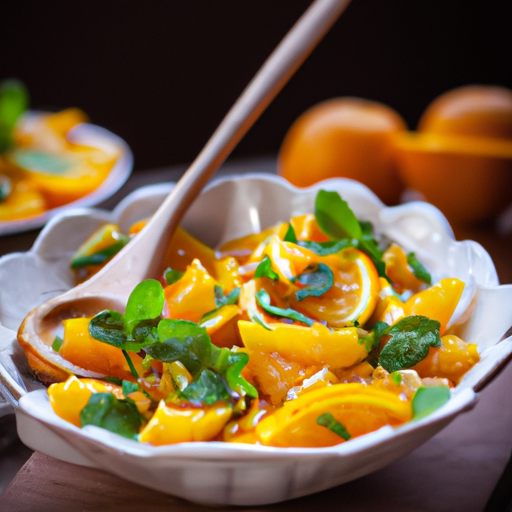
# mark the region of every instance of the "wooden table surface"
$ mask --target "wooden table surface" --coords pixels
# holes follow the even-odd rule
[[[279,504],[244,508],[249,511],[268,511],[293,512],[336,507],[346,512],[374,510],[400,512],[455,512],[498,512],[512,509],[507,497],[502,496],[504,482],[512,490],[507,473],[497,491],[496,486],[508,463],[512,447],[512,365],[508,365],[480,394],[477,405],[470,411],[458,417],[445,429],[409,455],[375,473],[321,493]],[[168,510],[179,512],[192,512],[208,508],[140,487],[99,470],[78,466],[60,461],[39,453],[34,453],[0,496],[0,511],[49,511],[56,512],[73,510],[90,511],[110,510],[130,512]],[[456,228],[457,239],[475,239],[489,252],[494,261],[502,284],[512,283],[511,251],[512,247],[512,228],[507,233],[499,232],[492,225]],[[135,173],[121,190],[102,206],[108,208],[113,207],[127,193],[143,184],[176,180],[185,168],[174,168]],[[38,231],[33,231],[0,238],[0,255],[30,249]],[[222,173],[262,170],[272,172],[274,165],[270,159],[224,166]],[[214,507],[218,511],[228,510],[228,507]]]

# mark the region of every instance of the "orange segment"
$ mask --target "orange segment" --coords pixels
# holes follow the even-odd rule
[[[430,377],[446,378],[457,385],[463,375],[477,363],[480,359],[476,344],[468,344],[458,337],[454,335],[446,335],[441,337],[442,347],[431,347],[426,358],[412,368],[417,371],[421,378]]]
[[[206,313],[216,308],[214,290],[216,282],[209,274],[196,258],[188,267],[184,275],[177,281],[171,285],[167,286],[164,290],[166,301],[166,308],[164,308],[164,316],[171,318],[189,320],[195,322],[199,322],[202,316]]]
[[[122,396],[121,388],[112,384],[94,379],[79,379],[75,376],[71,376],[65,382],[52,384],[48,389],[48,394],[50,403],[55,413],[60,417],[78,427],[81,427],[80,414],[81,410],[86,406],[90,398],[93,393],[99,393],[114,392],[118,398]]]
[[[455,278],[446,278],[441,280],[435,285],[412,296],[404,305],[405,316],[416,315],[421,315],[439,321],[441,325],[439,334],[443,335],[450,320],[456,308],[465,286],[463,282]]]
[[[213,263],[216,259],[215,251],[195,238],[182,228],[178,227],[170,242],[166,255],[166,265],[170,268],[184,272],[194,259],[198,259],[210,275],[214,275],[214,265]]]
[[[258,324],[241,320],[238,324],[241,336],[245,346],[252,351],[263,351],[269,353],[278,352],[284,359],[308,366],[319,366],[328,365],[333,368],[347,368],[362,361],[367,355],[364,345],[359,340],[357,328],[352,327],[341,329],[330,329],[322,324],[316,323],[311,327],[306,327],[281,323],[273,323],[271,331]]]
[[[159,445],[173,444],[182,442],[203,441],[210,441],[219,434],[231,417],[232,413],[231,407],[222,401],[209,407],[199,408],[183,408],[171,405],[167,406],[162,399],[154,415],[139,435],[139,441]]]
[[[314,390],[286,403],[273,414],[265,417],[256,427],[256,433],[262,444],[274,446],[305,447],[318,447],[335,445],[345,441],[342,437],[317,422],[318,418],[325,413],[330,413],[348,432],[352,438],[378,429],[386,425],[396,426],[411,419],[412,411],[410,403],[389,392],[375,389],[359,383],[352,384],[339,384]]]
[[[397,289],[400,294],[407,290],[418,292],[423,284],[423,282],[416,277],[410,269],[407,260],[407,256],[405,252],[401,247],[394,243],[384,252],[383,260],[386,265],[386,273]]]
[[[64,334],[63,343],[58,354],[71,363],[84,369],[105,375],[112,376],[127,380],[134,380],[127,362],[121,350],[115,347],[99,341],[93,338],[89,334],[89,325],[90,319],[85,317],[64,320]],[[142,365],[142,358],[133,352],[128,353],[139,375],[142,376],[145,371]]]

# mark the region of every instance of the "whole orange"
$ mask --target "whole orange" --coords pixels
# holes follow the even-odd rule
[[[278,155],[278,173],[296,186],[305,187],[327,178],[344,177],[359,181],[367,186],[386,204],[397,204],[404,187],[399,177],[394,158],[392,139],[394,133],[407,130],[406,122],[395,110],[379,102],[352,97],[341,97],[328,100],[311,107],[296,120],[286,134]]]
[[[467,85],[449,91],[437,97],[425,110],[418,124],[418,131],[440,134],[477,136],[512,140],[512,90],[501,86],[483,85]]]

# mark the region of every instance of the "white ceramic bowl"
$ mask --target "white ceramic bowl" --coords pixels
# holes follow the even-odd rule
[[[88,123],[81,123],[70,130],[68,137],[75,143],[99,149],[104,148],[110,150],[114,149],[119,152],[119,156],[106,178],[100,186],[92,192],[74,201],[47,211],[39,215],[24,219],[0,222],[0,236],[15,233],[31,230],[43,226],[53,217],[70,208],[87,207],[99,204],[115,193],[125,182],[132,171],[133,165],[133,155],[128,145],[123,139],[104,128]],[[34,118],[37,113],[30,113]]]
[[[460,334],[467,342],[478,343],[481,359],[454,390],[450,401],[432,415],[396,428],[387,427],[334,447],[315,449],[279,448],[227,443],[188,443],[156,447],[129,440],[93,426],[79,429],[56,416],[50,407],[45,390],[31,380],[24,356],[15,340],[15,331],[31,309],[72,286],[73,276],[67,265],[71,256],[83,239],[104,221],[116,221],[125,229],[133,222],[152,213],[171,189],[171,184],[146,187],[131,194],[112,212],[88,209],[68,211],[52,219],[42,232],[31,251],[0,258],[0,282],[9,284],[0,288],[0,323],[0,374],[4,383],[4,393],[10,397],[16,410],[19,435],[24,443],[34,449],[63,460],[97,467],[139,484],[199,503],[222,505],[259,505],[283,501],[327,489],[375,471],[412,451],[450,423],[456,416],[474,405],[479,390],[512,354],[512,338],[501,339],[512,323],[512,285],[500,286],[491,258],[480,245],[472,241],[456,242],[445,219],[436,208],[424,203],[413,203],[387,208],[364,186],[351,180],[331,179],[307,189],[297,189],[274,175],[254,174],[217,180],[209,186],[189,210],[183,222],[184,227],[209,245],[216,246],[228,239],[254,232],[298,214],[312,212],[317,189],[337,190],[348,202],[358,217],[372,222],[377,231],[402,244],[407,251],[414,251],[438,279],[442,276],[458,277],[467,283],[460,310],[454,316]],[[472,315],[461,314],[471,302]],[[21,397],[18,403],[11,395]]]

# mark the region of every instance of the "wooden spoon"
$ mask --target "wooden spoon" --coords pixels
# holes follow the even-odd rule
[[[92,316],[102,309],[107,308],[123,311],[129,294],[140,281],[157,276],[162,270],[166,247],[187,209],[231,151],[314,48],[348,5],[349,0],[316,0],[293,27],[270,56],[223,120],[206,145],[143,230],[99,272],[85,282],[54,298],[34,310],[25,318],[18,332],[18,339],[24,348],[28,345],[40,355],[47,352],[63,319],[84,316]]]

